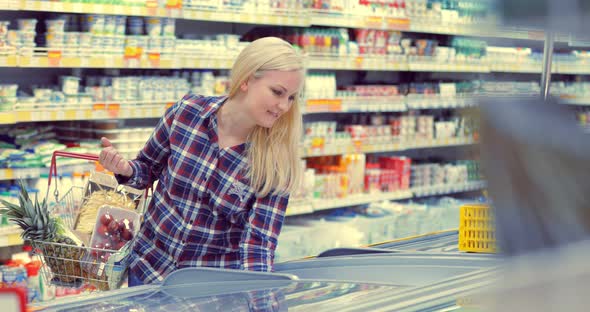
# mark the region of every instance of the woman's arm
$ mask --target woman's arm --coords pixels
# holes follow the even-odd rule
[[[248,219],[248,226],[243,232],[240,244],[241,269],[255,271],[272,271],[272,266],[274,259],[274,255],[282,225],[284,220],[289,198],[289,195],[276,195],[270,194],[264,197],[256,199],[252,208],[249,212]]]
[[[165,115],[161,118],[151,136],[146,143],[141,151],[138,153],[137,158],[128,162],[133,171],[131,176],[115,175],[119,183],[124,184],[139,189],[144,189],[149,186],[158,179],[165,165],[170,153],[170,136],[172,123],[187,96],[182,99],[166,110]]]

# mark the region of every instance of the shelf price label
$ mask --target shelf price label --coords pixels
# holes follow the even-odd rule
[[[150,52],[149,54],[148,52],[148,57],[149,63],[151,67],[159,68],[160,66],[160,53],[158,52]]]
[[[381,17],[374,16],[370,16],[365,18],[365,26],[371,28],[379,28],[383,27],[383,18]]]
[[[59,67],[61,63],[62,57],[62,51],[58,50],[49,50],[47,56],[48,54],[48,65],[52,67]]]
[[[119,116],[120,108],[120,104],[116,103],[111,103],[113,104],[108,104],[106,105],[106,109],[108,116],[112,118],[116,118]]]
[[[12,169],[0,169],[0,180],[8,180],[13,179],[13,173]]]
[[[157,10],[158,4],[157,0],[146,0],[146,5],[147,15],[150,16],[156,16],[157,14]]]
[[[92,113],[92,118],[96,118],[98,119],[107,117],[106,116],[106,104],[100,103],[95,103],[97,104],[93,104]]]
[[[355,67],[360,69],[363,68],[364,62],[364,57],[360,56],[357,56],[354,60],[354,65]]]
[[[409,19],[399,18],[386,18],[386,25],[388,29],[407,30],[411,29],[410,28],[410,21]]]

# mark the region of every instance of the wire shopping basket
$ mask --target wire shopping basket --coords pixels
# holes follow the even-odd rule
[[[75,241],[71,237],[58,235],[51,241],[35,240],[31,242],[36,253],[38,253],[43,264],[41,270],[45,279],[53,284],[70,287],[85,288],[91,291],[116,289],[121,286],[130,260],[130,252],[135,236],[117,249],[108,246],[87,246]],[[64,226],[73,231],[76,218],[81,208],[84,198],[85,189],[81,186],[74,186],[60,199],[57,183],[54,183],[55,190],[53,194],[56,199],[56,204],[50,212],[51,216],[59,218]],[[98,155],[82,154],[57,151],[53,154],[49,172],[47,198],[53,177],[57,177],[56,158],[57,156],[98,161]],[[147,199],[147,190],[144,195]]]

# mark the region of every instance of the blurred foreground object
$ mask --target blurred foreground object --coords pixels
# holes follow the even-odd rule
[[[480,303],[494,311],[587,311],[590,298],[582,293],[590,287],[590,267],[587,263],[590,255],[590,191],[590,137],[581,130],[577,124],[573,112],[551,100],[544,101],[539,98],[526,98],[483,99],[481,107],[481,159],[496,217],[496,233],[499,251],[508,256],[498,278],[497,288],[481,298]]]
[[[488,183],[489,194],[496,212],[496,226],[499,248],[504,254],[512,255],[583,240],[590,235],[590,139],[577,125],[573,112],[550,100],[544,101],[538,98],[521,98],[491,99],[484,100],[481,106],[482,162]]]
[[[588,36],[587,31],[590,26],[590,0],[493,0],[497,13],[502,17],[501,25],[528,28],[542,29],[549,31],[571,34],[575,35]]]

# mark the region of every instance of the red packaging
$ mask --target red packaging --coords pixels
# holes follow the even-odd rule
[[[374,54],[383,55],[385,55],[387,51],[387,32],[383,30],[376,30],[375,33],[374,50]]]
[[[367,54],[369,49],[368,48],[368,41],[367,37],[368,37],[369,30],[365,29],[355,29],[356,40],[359,47],[359,53],[362,54]]]

